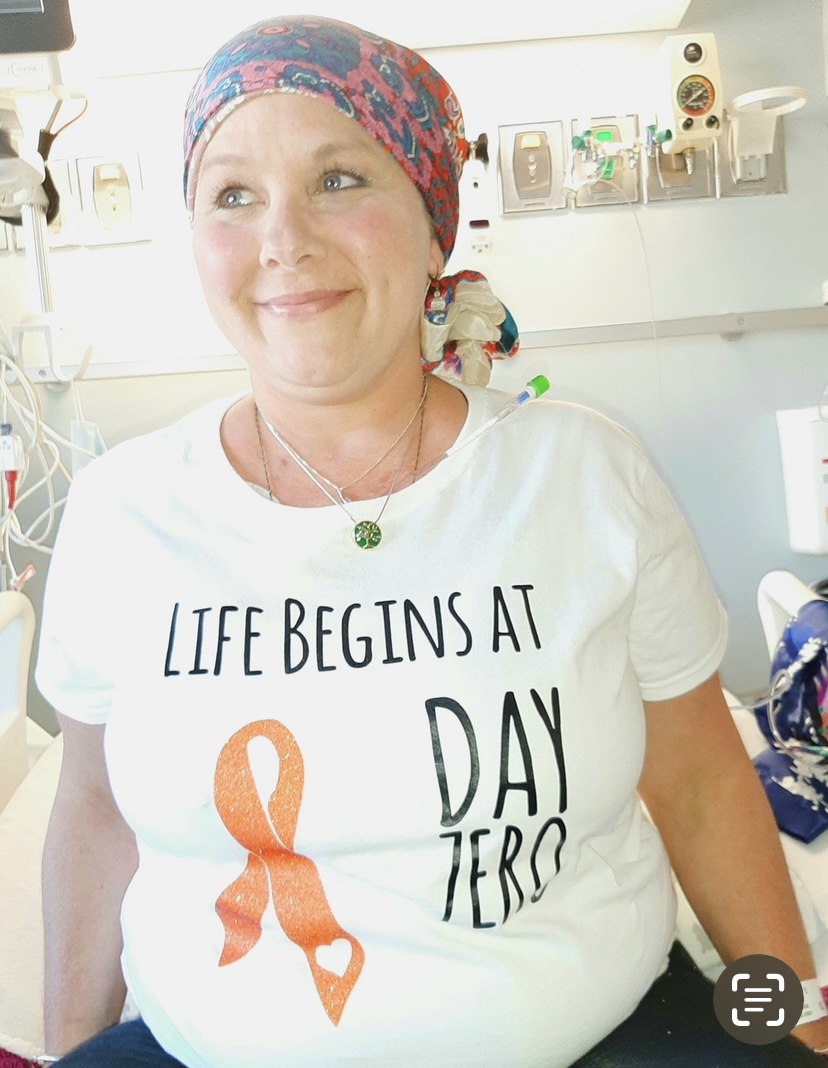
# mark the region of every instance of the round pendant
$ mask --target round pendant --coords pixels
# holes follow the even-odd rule
[[[361,521],[354,528],[353,535],[356,545],[362,549],[373,549],[379,546],[382,538],[382,534],[379,525],[373,521]]]

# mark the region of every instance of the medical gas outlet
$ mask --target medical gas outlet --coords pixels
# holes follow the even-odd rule
[[[776,416],[780,444],[784,489],[790,547],[793,551],[811,554],[828,555],[828,422],[821,418],[820,408],[813,408],[777,411]]]
[[[595,118],[572,122],[571,152],[564,182],[564,193],[575,208],[625,203],[632,204],[640,200],[638,120],[635,115]]]

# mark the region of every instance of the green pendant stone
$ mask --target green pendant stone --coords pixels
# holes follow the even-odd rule
[[[379,546],[382,539],[382,534],[379,525],[373,521],[362,521],[355,526],[353,533],[354,540],[357,546],[363,549],[373,549]]]

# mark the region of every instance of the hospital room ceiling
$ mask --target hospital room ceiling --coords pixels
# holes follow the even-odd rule
[[[537,4],[536,0],[514,0],[509,5],[507,19],[503,6],[466,0],[442,6],[439,19],[431,17],[431,7],[389,4],[387,0],[316,0],[311,4],[296,6],[318,15],[352,22],[416,48],[422,48],[645,31],[672,31],[679,26],[692,0],[592,0],[591,4],[567,3]],[[130,8],[107,0],[69,0],[77,41],[70,55],[88,74],[100,77],[198,68],[217,46],[241,27],[274,14],[273,0],[237,0],[231,5],[204,4],[202,0],[144,0],[133,8],[136,14],[125,34],[122,29]]]

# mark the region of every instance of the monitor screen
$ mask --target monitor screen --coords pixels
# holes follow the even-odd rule
[[[0,55],[14,53],[37,53],[65,51],[73,45],[75,39],[69,11],[69,0],[0,0]]]

